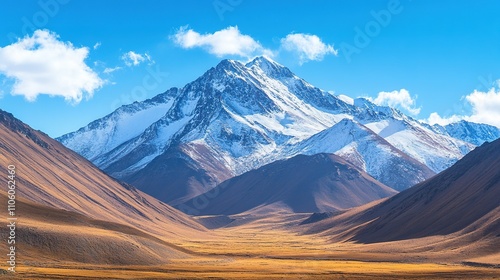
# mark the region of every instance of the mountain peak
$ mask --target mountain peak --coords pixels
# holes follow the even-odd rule
[[[373,108],[377,106],[376,104],[375,104],[367,98],[363,97],[359,97],[359,98],[354,99],[354,106],[360,107]]]
[[[293,77],[294,75],[289,69],[266,56],[258,56],[251,61],[244,65],[248,68],[257,68],[263,71],[267,75],[274,78],[281,77]]]
[[[372,100],[369,99],[364,97],[354,99],[353,105],[355,106],[355,107],[367,109],[377,115],[379,116],[376,118],[379,118],[394,117],[399,119],[404,118],[403,114],[399,111],[398,110],[388,106],[380,105],[375,104]],[[375,116],[370,116],[368,117],[372,118]]]
[[[281,67],[285,67],[283,66],[270,58],[271,57],[265,56],[257,56],[249,62],[247,63],[246,64],[247,67],[250,67],[254,65],[266,65],[264,64],[271,65],[275,65]]]
[[[241,62],[235,60],[227,59],[223,59],[223,60],[219,62],[219,64],[214,68],[219,69],[232,70],[240,68],[244,66]]]

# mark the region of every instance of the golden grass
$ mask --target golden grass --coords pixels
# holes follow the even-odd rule
[[[71,266],[51,268],[44,267],[20,266],[17,273],[17,279],[498,279],[498,271],[493,269],[433,264],[405,264],[401,263],[319,260],[286,260],[263,258],[196,258],[188,260],[173,260],[168,264],[160,266],[124,266],[120,267],[106,266],[87,266],[83,267]]]
[[[177,240],[172,242],[193,252],[192,258],[170,259],[166,264],[150,266],[120,266],[94,265],[75,263],[24,263],[19,266],[16,279],[366,279],[500,279],[500,269],[464,266],[459,264],[434,263],[430,261],[408,262],[412,257],[398,252],[391,254],[374,250],[366,250],[367,245],[348,243],[329,243],[326,239],[316,236],[303,236],[288,230],[277,228],[271,229],[268,223],[255,223],[234,228],[216,229],[214,237],[197,240]]]

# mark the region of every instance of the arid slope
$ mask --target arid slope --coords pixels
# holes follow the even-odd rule
[[[138,263],[146,264],[146,258],[155,264],[168,255],[174,256],[184,254],[176,248],[170,246],[164,242],[174,238],[199,238],[209,233],[206,229],[187,215],[128,185],[122,184],[103,173],[91,163],[41,132],[35,131],[8,113],[0,110],[0,164],[6,178],[8,165],[15,165],[16,196],[20,204],[16,212],[19,217],[19,235],[27,255],[46,247],[48,256],[58,250],[67,250],[65,255],[60,252],[62,260],[67,255],[70,259],[83,261],[95,259],[115,263],[133,263],[134,256],[139,256],[139,251],[143,251],[143,257],[138,258]],[[112,255],[130,250],[132,258],[125,255],[112,257]],[[2,192],[3,205],[7,205],[5,199],[5,192]],[[2,234],[6,233],[3,227]],[[64,216],[64,221],[59,220]]]
[[[420,242],[422,249],[434,250],[467,249],[459,252],[467,251],[471,256],[494,254],[500,263],[500,184],[500,139],[490,143],[485,143],[467,155],[453,166],[432,178],[394,196],[383,201],[362,206],[313,224],[306,232],[311,233],[320,233],[331,236],[335,240],[348,240],[367,244],[393,241],[422,240],[429,240],[429,242],[412,241],[413,245]]]

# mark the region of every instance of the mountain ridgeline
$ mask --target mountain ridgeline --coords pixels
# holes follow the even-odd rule
[[[444,127],[424,124],[392,108],[376,105],[365,99],[357,99],[350,103],[345,102],[335,95],[315,87],[294,74],[287,68],[265,57],[258,57],[246,64],[231,60],[224,60],[197,79],[181,88],[173,88],[151,99],[126,105],[78,130],[60,137],[58,141],[85,157],[112,176],[129,183],[169,204],[183,203],[234,177],[276,161],[287,159],[302,154],[311,155],[324,153],[337,155],[390,188],[400,191],[431,177],[449,167],[475,147],[500,135],[499,130],[486,125],[463,122]]]

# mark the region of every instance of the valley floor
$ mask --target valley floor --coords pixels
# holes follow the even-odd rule
[[[74,263],[42,262],[34,260],[21,263],[15,276],[9,276],[13,279],[500,279],[500,268],[466,265],[458,260],[461,256],[449,257],[455,253],[402,253],[401,244],[368,245],[349,243],[332,243],[325,237],[313,235],[301,235],[292,229],[304,217],[300,215],[291,215],[241,222],[236,226],[216,229],[214,237],[188,241],[178,240],[172,242],[192,252],[192,258],[172,259],[165,264],[152,266],[120,266],[94,265]],[[484,263],[498,263],[498,254],[490,257],[486,256],[480,259]]]
[[[21,266],[14,279],[499,279],[500,275],[498,269],[486,268],[476,268],[463,266],[430,264],[414,264],[379,262],[371,262],[324,260],[305,260],[295,259],[283,260],[257,257],[239,258],[203,258],[188,260],[174,260],[170,263],[162,266],[130,267],[94,266],[86,266],[66,264],[52,267]]]

